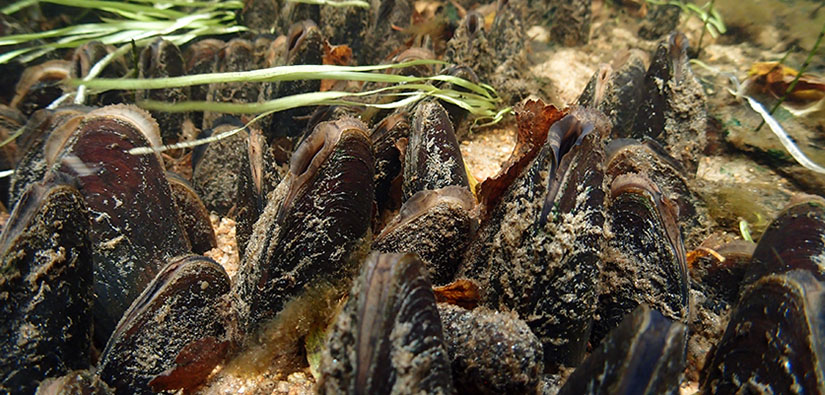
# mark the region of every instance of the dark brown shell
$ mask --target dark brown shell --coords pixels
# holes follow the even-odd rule
[[[661,194],[661,190],[646,177],[632,172],[615,178],[612,183],[607,213],[608,227],[613,236],[608,239],[601,274],[602,291],[599,297],[598,321],[594,322],[593,340],[597,342],[639,304],[646,303],[668,318],[685,321],[689,315],[689,282],[685,253],[676,216],[675,204]]]
[[[74,178],[89,210],[92,221],[91,237],[95,272],[94,291],[97,297],[95,304],[95,342],[100,345],[104,344],[127,308],[170,258],[190,251],[190,246],[181,227],[178,213],[158,155],[133,155],[127,152],[132,148],[150,146],[150,142],[141,131],[146,131],[154,146],[158,144],[157,125],[146,112],[130,106],[115,105],[102,108],[87,114],[77,131],[69,138],[56,162],[56,170],[63,177]]]
[[[569,47],[584,45],[589,42],[592,15],[591,6],[592,0],[571,0],[557,3],[553,16],[554,22],[550,30],[550,34],[554,41]]]
[[[92,319],[92,283],[93,275],[88,214],[81,195],[74,188],[64,185],[38,183],[31,186],[21,198],[0,238],[0,334],[0,392],[32,393],[40,381],[48,377],[62,375],[71,370],[87,368],[90,362]]]
[[[105,45],[99,41],[94,40],[86,43],[75,49],[72,57],[70,75],[73,78],[83,78],[87,76],[89,72],[98,62],[111,53],[115,51],[115,47],[111,45]],[[90,103],[96,105],[105,105],[123,102],[127,97],[126,92],[121,90],[112,90],[97,94],[87,93],[86,103]],[[125,76],[127,72],[127,67],[123,57],[119,57],[112,60],[98,75],[99,78],[121,78]]]
[[[217,52],[214,72],[230,72],[254,70],[257,66],[257,61],[254,57],[254,47],[250,41],[240,38],[236,38],[231,40]],[[206,100],[216,102],[249,103],[257,102],[260,94],[260,84],[254,83],[235,82],[231,83],[224,83],[210,84]],[[216,126],[212,123],[221,116],[217,113],[204,112],[202,129],[205,130]]]
[[[374,240],[372,249],[377,251],[401,253],[416,253],[424,261],[433,284],[442,285],[450,282],[453,278],[466,248],[471,241],[477,227],[476,219],[472,212],[475,206],[475,199],[468,189],[458,186],[451,186],[440,189],[420,191],[411,197],[402,207],[399,213]]]
[[[0,141],[4,142],[26,124],[27,120],[20,111],[14,108],[0,104]],[[0,170],[9,170],[14,168],[19,156],[17,144],[13,141],[9,141],[0,148]],[[9,207],[9,191],[10,179],[5,176],[0,182],[0,200],[5,206]]]
[[[209,258],[190,255],[173,259],[152,281],[124,314],[101,356],[98,371],[103,380],[115,389],[116,393],[149,393],[182,388],[191,389],[202,382],[223,359],[230,343],[227,335],[225,313],[222,297],[229,291],[229,280],[223,268]]]
[[[192,153],[192,164],[193,168],[192,183],[208,210],[215,212],[221,216],[227,216],[230,211],[236,204],[238,195],[237,187],[238,179],[238,172],[247,156],[247,140],[249,135],[244,129],[239,132],[226,138],[197,147]],[[243,123],[235,117],[224,116],[214,121],[214,127],[201,133],[200,139],[243,127]]]
[[[825,287],[810,270],[799,269],[779,274],[767,274],[746,288],[715,351],[710,363],[706,366],[702,387],[703,393],[825,393],[825,322],[822,315],[825,310]],[[780,264],[778,259],[773,263]]]
[[[387,393],[430,393],[449,394],[453,392],[449,361],[442,337],[442,327],[432,290],[424,265],[415,255],[387,254],[373,253],[367,259],[343,310],[338,316],[329,336],[322,358],[318,387],[320,393],[354,393],[358,394]]]
[[[438,303],[438,309],[442,323],[446,347],[451,363],[454,382],[458,393],[477,394],[520,394],[537,393],[544,367],[542,345],[538,338],[532,333],[528,325],[513,313],[504,313],[488,309],[483,307],[469,310],[450,304]]]
[[[640,305],[606,336],[599,346],[573,373],[559,392],[560,395],[577,394],[662,394],[678,393],[686,361],[687,328],[684,324],[668,319],[658,312],[644,305]]]
[[[357,262],[352,259],[370,229],[373,201],[373,160],[371,146],[364,124],[352,118],[345,118],[337,121],[321,123],[293,154],[289,172],[272,194],[248,244],[233,292],[240,302],[236,304],[243,327],[249,331],[263,320],[275,316],[289,299],[324,280],[337,281],[350,278]]]
[[[182,228],[192,248],[192,252],[198,254],[202,254],[218,246],[215,234],[211,224],[209,213],[190,183],[176,173],[166,172],[167,177],[175,203],[181,218]]]
[[[189,75],[210,73],[214,71],[218,62],[218,54],[226,44],[224,42],[216,39],[203,39],[188,46],[185,50],[183,54],[185,65],[186,74]],[[209,90],[209,85],[197,85],[189,87],[189,98],[193,101],[206,101]],[[191,112],[190,116],[193,123],[196,127],[205,129],[203,121],[204,119],[203,112]]]
[[[283,65],[323,64],[322,58],[324,53],[324,38],[318,26],[311,20],[303,20],[292,25],[287,36],[286,49],[286,55]],[[264,129],[264,135],[271,144],[276,137],[287,137],[293,139],[303,133],[309,117],[313,111],[313,107],[301,107],[293,109],[274,113],[268,127]],[[264,94],[264,100],[270,100],[296,94],[320,91],[321,80],[308,80],[283,81],[270,84]]]
[[[380,64],[398,49],[402,47],[408,36],[403,30],[411,26],[411,19],[414,12],[414,5],[412,0],[370,0],[368,31],[366,35],[366,45],[363,51],[355,54],[359,59],[359,64]]]
[[[247,140],[247,146],[246,159],[242,161],[238,174],[237,193],[235,220],[236,224],[235,232],[240,259],[244,257],[247,244],[252,235],[254,224],[262,214],[267,204],[267,195],[275,189],[280,181],[280,176],[274,166],[275,162],[267,146],[265,139],[259,130],[253,129]]]
[[[416,193],[425,190],[433,190],[453,185],[469,188],[469,184],[465,166],[449,115],[437,101],[423,101],[418,104],[413,115],[409,141],[405,154],[402,191],[405,202]]]
[[[181,76],[185,74],[185,66],[183,56],[179,48],[170,41],[159,38],[144,48],[139,57],[138,70],[139,78],[164,78]],[[186,115],[179,112],[151,111],[152,116],[156,119],[159,125],[163,141],[167,144],[175,143],[181,138],[183,121]],[[138,90],[136,94],[138,100],[152,100],[173,103],[187,101],[189,96],[188,88],[184,87],[151,90]]]
[[[31,116],[22,135],[17,141],[22,152],[9,182],[9,207],[13,207],[29,185],[41,180],[48,170],[54,163],[55,158],[62,148],[64,144],[76,129],[85,115],[92,108],[71,106],[52,110],[38,110]]]
[[[61,82],[70,76],[71,62],[63,60],[51,60],[38,65],[26,68],[19,80],[15,89],[15,95],[10,103],[10,106],[19,110],[26,116],[30,115],[35,111],[46,107],[63,94]]]

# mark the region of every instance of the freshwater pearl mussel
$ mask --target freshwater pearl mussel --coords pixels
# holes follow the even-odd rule
[[[271,116],[252,128],[193,151],[130,155],[131,147],[153,147],[237,128],[249,119],[213,113],[152,114],[126,102],[150,98],[253,102],[320,89],[320,81],[258,84],[236,83],[89,97],[88,106],[44,107],[62,94],[54,75],[81,75],[110,48],[93,43],[77,51],[71,64],[53,61],[29,72],[10,108],[1,108],[3,130],[25,127],[13,150],[2,150],[2,165],[15,169],[4,204],[13,211],[2,233],[0,390],[17,393],[93,390],[105,393],[209,391],[235,379],[262,391],[274,389],[274,380],[249,381],[249,376],[311,368],[317,391],[328,393],[486,393],[677,392],[686,369],[700,369],[700,390],[709,393],[755,390],[825,392],[822,262],[825,204],[816,198],[788,207],[765,233],[741,275],[696,285],[688,254],[711,228],[702,199],[690,189],[706,125],[703,98],[685,57],[687,38],[677,33],[664,39],[654,54],[634,52],[599,70],[574,107],[560,110],[536,100],[521,100],[516,108],[519,143],[499,175],[473,187],[458,142],[467,114],[449,103],[428,99],[398,110],[368,113],[347,107],[298,109]],[[486,80],[497,71],[468,61],[481,52],[515,68],[525,48],[503,44],[511,37],[524,37],[517,15],[525,4],[501,1],[489,32],[479,11],[468,12],[444,48],[420,38],[409,42],[412,2],[378,0],[370,12],[355,8],[336,14],[315,5],[250,0],[243,16],[256,33],[227,40],[205,39],[181,49],[162,39],[141,50],[135,75],[147,78],[322,62],[326,44],[345,36],[360,63],[376,63],[393,57],[436,56],[470,64],[445,68],[444,72]],[[692,302],[694,292],[723,296],[715,307],[731,312],[730,323],[712,353],[693,355],[689,345],[695,311],[709,307]],[[204,253],[216,245],[208,212],[236,219],[241,263],[234,277]],[[107,68],[108,76],[127,75],[125,62]],[[271,355],[289,354],[292,365],[280,366]],[[257,18],[259,12],[277,12],[278,18]],[[521,97],[517,83],[509,94],[515,102]],[[690,367],[691,358],[707,361],[700,367]],[[308,352],[313,336],[321,351]],[[422,50],[398,51],[416,43]]]

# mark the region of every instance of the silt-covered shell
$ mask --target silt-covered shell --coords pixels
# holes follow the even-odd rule
[[[451,304],[439,303],[438,308],[442,323],[445,342],[450,360],[456,389],[459,393],[486,394],[519,394],[536,393],[544,370],[542,345],[538,338],[532,333],[528,325],[512,312],[500,312],[481,307],[472,310],[468,310]]]
[[[373,253],[367,259],[344,307],[335,322],[322,357],[319,393],[344,393],[359,394],[382,393],[408,393],[451,394],[453,389],[450,367],[442,336],[442,327],[431,286],[423,264],[415,255]]]
[[[124,314],[101,356],[98,368],[101,378],[119,393],[149,393],[182,388],[190,389],[203,381],[222,360],[230,345],[224,306],[221,297],[229,291],[229,279],[222,267],[208,258],[192,255],[172,259],[168,265],[158,274]]]
[[[233,290],[242,327],[247,330],[254,329],[262,320],[276,316],[287,301],[309,287],[326,280],[333,281],[350,278],[356,264],[353,255],[361,246],[370,229],[373,203],[373,160],[371,146],[364,123],[352,118],[344,118],[336,121],[320,123],[292,156],[289,172],[270,197],[263,214],[256,224]]]
[[[24,193],[0,237],[0,314],[0,392],[33,393],[39,381],[48,377],[61,375],[75,369],[85,369],[90,363],[92,319],[92,267],[88,212],[84,206],[82,196],[71,186],[37,182]]]

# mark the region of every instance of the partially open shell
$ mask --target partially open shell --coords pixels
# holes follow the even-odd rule
[[[240,269],[233,293],[239,300],[237,304],[243,327],[249,330],[265,319],[276,316],[287,301],[307,288],[325,280],[336,281],[350,278],[357,261],[353,260],[353,255],[360,247],[370,228],[373,202],[373,160],[371,147],[365,125],[351,117],[336,121],[321,123],[293,154],[289,172],[278,187],[271,195],[263,214],[256,224]]]
[[[333,327],[322,358],[321,375],[318,386],[320,393],[429,393],[448,394],[453,392],[449,364],[442,336],[442,327],[431,287],[423,263],[414,255],[372,253],[367,260],[344,308]]]
[[[222,360],[230,344],[227,334],[224,306],[220,298],[229,291],[229,280],[223,268],[209,258],[191,255],[173,259],[152,281],[124,314],[101,356],[98,368],[101,378],[119,393],[154,392],[183,388],[190,389],[201,383]]]

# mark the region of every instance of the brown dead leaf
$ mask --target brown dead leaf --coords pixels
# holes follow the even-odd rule
[[[351,48],[347,44],[335,45],[331,45],[328,41],[324,41],[324,54],[322,58],[322,63],[325,65],[337,65],[344,66],[351,65],[353,56]],[[329,91],[336,84],[337,80],[322,80],[321,83],[320,91]]]
[[[749,71],[749,78],[764,92],[766,92],[778,98],[782,97],[798,73],[795,69],[782,65],[777,62],[756,62],[751,67]],[[811,103],[816,102],[825,98],[825,80],[817,76],[805,73],[801,75],[794,88],[787,97],[787,101],[794,103]]]
[[[435,297],[437,303],[447,303],[459,306],[468,309],[472,309],[476,307],[480,299],[479,287],[473,281],[465,279],[461,279],[443,286],[432,287]]]
[[[551,125],[567,114],[568,110],[559,110],[551,105],[546,105],[540,100],[528,100],[517,105],[515,109],[516,119],[518,127],[516,144],[510,156],[496,176],[487,179],[478,187],[478,198],[486,217],[506,190],[532,160],[543,145],[547,137],[547,133]]]

